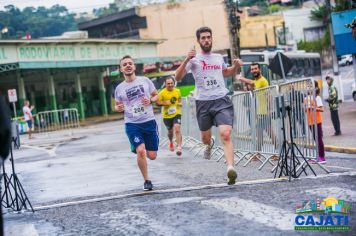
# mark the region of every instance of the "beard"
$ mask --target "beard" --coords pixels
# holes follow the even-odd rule
[[[130,71],[132,72],[124,72],[122,73],[126,76],[130,76],[134,74],[134,71]]]
[[[260,72],[257,72],[253,74],[254,78],[259,78],[261,74]]]
[[[203,52],[204,50],[205,53],[209,53],[210,52],[212,48],[212,44],[208,45],[204,45],[200,44],[200,46]]]

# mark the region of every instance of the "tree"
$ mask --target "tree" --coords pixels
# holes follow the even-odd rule
[[[273,4],[269,6],[268,9],[268,10],[270,13],[279,12],[281,8],[281,6],[277,4]]]
[[[302,49],[303,50],[322,53],[330,47],[330,34],[329,29],[327,26],[326,29],[324,37],[316,41],[308,42],[302,41],[298,42],[298,49]],[[311,19],[317,21],[321,21],[326,27],[329,22],[329,16],[326,4],[321,5],[317,4],[318,6],[314,9],[311,12]],[[335,6],[331,8],[332,13],[333,12],[344,11],[353,8],[352,4],[353,3],[348,0],[336,0],[335,2]]]
[[[111,3],[110,5],[109,3],[109,7],[104,7],[97,9],[93,9],[93,12],[96,17],[101,17],[112,14],[112,13],[116,13],[116,12],[120,11],[120,10],[115,3]]]
[[[7,38],[21,38],[25,36],[27,32],[31,35],[31,38],[35,38],[60,35],[66,31],[76,30],[77,26],[74,19],[74,14],[68,12],[65,6],[55,5],[50,8],[40,7],[36,8],[32,7],[25,7],[22,11],[18,8],[13,5],[9,5],[4,7],[6,11],[0,11],[0,27],[4,27],[6,26],[9,30]]]
[[[78,24],[89,21],[93,18],[90,14],[89,16],[89,13],[85,12],[80,12],[82,13],[78,13],[76,20],[77,25]]]
[[[323,22],[325,24],[329,23],[328,22],[329,17],[328,14],[325,4],[321,5],[317,4],[317,7],[312,10],[311,13],[311,19],[314,20]],[[353,4],[353,1],[347,0],[335,0],[335,6],[331,8],[332,13],[333,12],[337,12],[344,11],[350,9],[355,8],[356,3]]]
[[[327,24],[328,20],[328,16],[326,7],[325,5],[321,5],[311,10],[311,16],[310,18],[315,21],[320,21],[324,23],[322,24]]]
[[[162,3],[166,2],[173,3],[180,2],[183,0],[115,0],[115,3],[110,4],[109,7],[104,7],[96,9],[93,10],[93,12],[96,17],[100,17],[108,15],[113,13],[118,12],[132,8],[136,6],[141,6],[148,5],[156,3]]]

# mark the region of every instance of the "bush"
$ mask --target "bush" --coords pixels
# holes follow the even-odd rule
[[[330,46],[330,36],[329,29],[327,29],[324,35],[321,39],[313,41],[306,41],[302,40],[297,43],[298,50],[304,50],[307,52],[317,52],[321,54],[323,50],[327,50]]]

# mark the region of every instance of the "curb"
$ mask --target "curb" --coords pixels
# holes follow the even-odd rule
[[[80,126],[84,126],[82,127],[93,125],[102,123],[115,121],[122,120],[123,120],[124,117],[123,116],[121,117],[117,117],[105,118],[92,121],[80,121]]]
[[[356,148],[346,147],[341,147],[329,145],[325,145],[325,151],[334,152],[343,153],[352,154],[356,154]]]
[[[83,119],[85,120],[80,120],[80,126],[87,126],[91,125],[98,124],[102,123],[115,121],[122,120],[124,119],[124,115],[123,113],[119,113],[115,115],[110,114],[112,115],[102,116],[98,116],[98,118],[94,120],[90,120],[88,117],[89,120]],[[155,115],[161,113],[161,110],[155,110],[155,109],[153,110]]]

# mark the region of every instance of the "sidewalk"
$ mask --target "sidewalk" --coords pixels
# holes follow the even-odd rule
[[[325,149],[326,151],[335,152],[347,153],[352,154],[356,154],[356,102],[346,102],[339,104],[339,116],[341,128],[342,135],[338,136],[334,136],[334,129],[331,121],[331,117],[328,104],[325,102],[324,106],[325,110],[323,114],[323,129]]]

